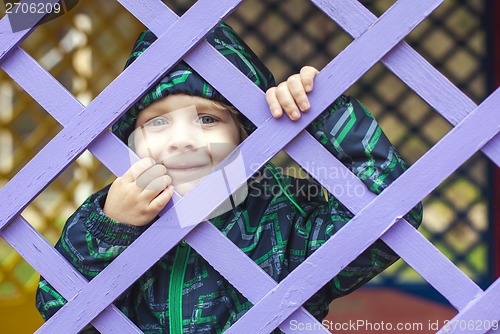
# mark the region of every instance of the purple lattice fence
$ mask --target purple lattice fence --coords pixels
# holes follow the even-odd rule
[[[141,333],[112,303],[129,286],[183,238],[245,296],[255,305],[229,329],[227,333],[267,333],[278,327],[288,333],[292,333],[291,320],[303,323],[317,322],[301,305],[376,239],[381,238],[438,291],[459,311],[454,321],[500,320],[500,280],[493,283],[486,291],[482,290],[401,217],[405,214],[478,150],[482,150],[496,165],[500,165],[500,111],[495,111],[500,102],[500,93],[498,89],[480,105],[476,105],[402,40],[444,0],[399,0],[378,19],[355,0],[310,0],[354,37],[354,41],[323,69],[316,79],[315,91],[310,95],[313,108],[297,122],[280,122],[269,117],[264,94],[203,39],[206,33],[235,9],[243,0],[200,0],[180,18],[158,0],[118,0],[123,5],[159,37],[153,45],[85,108],[33,59],[18,46],[31,30],[12,33],[7,16],[0,21],[1,67],[64,127],[0,192],[0,235],[67,299],[68,303],[39,329],[38,333],[75,333],[91,322],[101,333]],[[217,174],[209,175],[191,192],[182,198],[176,197],[162,213],[161,218],[89,283],[55,251],[52,247],[19,213],[73,161],[87,148],[114,174],[121,175],[130,166],[129,149],[107,130],[111,124],[154,82],[182,57],[257,125],[258,129],[240,145],[239,150],[246,158],[245,175],[228,169],[227,176],[241,184],[282,148],[328,189],[358,186],[361,182],[304,130],[313,119],[375,64],[381,61],[452,124],[456,127],[449,133],[379,196],[366,192],[363,197],[337,196],[357,216],[278,285],[212,225],[201,220],[227,197],[226,189],[218,189]],[[342,171],[343,178],[326,178],[320,173],[322,166],[333,166]],[[484,326],[464,329],[459,326],[446,332],[485,333]],[[177,217],[181,216],[198,225],[181,228]],[[195,203],[199,210],[192,212],[190,203]],[[320,325],[314,332],[327,332]],[[362,227],[370,224],[370,231]]]

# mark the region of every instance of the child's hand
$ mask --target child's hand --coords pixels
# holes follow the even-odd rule
[[[301,112],[306,112],[310,109],[310,105],[307,93],[311,92],[313,88],[313,81],[315,77],[319,72],[317,69],[311,66],[305,66],[300,70],[300,74],[295,74],[289,77],[286,82],[280,83],[277,87],[273,87],[267,90],[266,94],[266,98],[273,117],[280,118],[283,114],[283,109],[291,120],[297,120],[301,117]]]
[[[130,225],[141,226],[145,225],[152,221],[156,216],[165,206],[171,198],[174,190],[171,177],[165,174],[167,173],[165,166],[156,164],[154,160],[149,158],[145,158],[140,160],[132,165],[130,169],[121,177],[118,177],[112,184],[108,192],[104,207],[104,213],[109,217],[116,221]]]

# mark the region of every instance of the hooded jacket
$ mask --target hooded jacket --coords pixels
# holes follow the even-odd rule
[[[210,220],[216,227],[277,282],[282,280],[351,219],[354,215],[333,196],[324,196],[322,188],[310,179],[298,179],[282,174],[270,164],[248,180],[248,195],[244,201],[231,210]],[[222,333],[251,308],[252,304],[205,260],[185,243],[181,242],[158,261],[115,301],[115,305],[145,333]],[[384,134],[370,113],[357,100],[342,95],[308,127],[308,131],[347,167],[362,180],[369,190],[378,194],[405,171],[406,164]],[[89,197],[66,222],[55,248],[89,280],[97,275],[147,228],[128,225],[114,221],[103,213],[103,209],[109,186]],[[330,302],[357,289],[398,259],[397,255],[379,239],[360,255],[305,303],[304,307],[320,321],[326,316]],[[133,130],[138,112],[160,98],[177,93],[199,96],[226,103],[226,99],[186,64],[181,61],[139,100],[113,127],[113,132],[125,142]],[[207,36],[207,40],[264,91],[275,84],[272,74],[228,25],[221,24]],[[35,303],[45,320],[49,318],[67,301],[41,277]],[[150,31],[146,31],[138,38],[126,67],[141,55],[156,38]],[[404,217],[417,228],[423,216],[420,203]],[[242,114],[240,119],[249,133],[255,128]],[[182,300],[181,308],[176,308],[173,299]]]

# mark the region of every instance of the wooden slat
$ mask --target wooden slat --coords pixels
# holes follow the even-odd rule
[[[67,125],[71,119],[71,115],[78,114],[85,107],[30,56],[23,50],[19,48],[12,53],[1,66],[18,84],[36,100],[63,126]],[[94,155],[117,176],[122,175],[125,167],[123,161],[135,161],[133,153],[119,140],[109,132],[105,132],[88,148]],[[249,300],[256,301],[265,294],[257,292],[253,284],[259,276],[258,266],[251,261],[254,265],[250,268],[255,274],[247,277],[252,277],[252,284],[242,285],[242,281],[247,282],[246,275],[231,275],[235,271],[221,267],[222,263],[213,264],[227,279],[243,293],[247,292]],[[221,55],[205,41],[202,48],[197,51],[195,55],[189,57],[194,62],[211,62],[212,58],[220,59]],[[298,316],[297,321],[302,323],[306,320],[310,323],[316,321],[306,310],[302,309],[297,312]],[[52,94],[48,95],[39,87],[51,87]],[[229,248],[223,254],[235,255],[236,250]],[[64,295],[67,300],[72,299],[77,292]],[[51,275],[46,277],[49,281],[58,279],[59,275],[55,276]],[[198,246],[200,254],[206,258],[207,254],[202,253],[205,248]],[[231,70],[235,70],[241,74],[232,64],[225,64]],[[260,100],[264,100],[263,93],[257,88]],[[244,254],[237,261],[244,261],[249,258]],[[201,238],[193,238],[194,242],[198,240],[205,240],[205,236]],[[275,285],[259,284],[260,287],[270,286],[270,288]],[[27,261],[34,267],[39,263]],[[232,242],[223,237],[226,241],[226,249],[228,241],[234,247]],[[291,329],[281,328],[286,332]],[[21,244],[17,247],[28,247]],[[52,284],[57,289],[58,284]],[[258,114],[265,116],[264,112]],[[222,243],[219,247],[225,247]],[[265,277],[270,278],[266,273]],[[242,82],[245,84],[247,80]]]
[[[28,54],[22,48],[17,48],[5,61],[0,64],[1,68],[14,80],[64,127],[68,126],[76,115],[80,114],[84,110],[84,106],[63,86],[49,73],[42,67]],[[125,144],[110,132],[105,131],[97,140],[87,148],[97,158],[114,174],[118,176],[123,174],[137,158],[128,148]],[[47,95],[47,91],[52,92]]]
[[[241,0],[230,0],[218,1],[216,6],[209,1],[202,0],[197,3],[141,56],[125,71],[118,77],[67,126],[26,165],[17,175],[0,190],[0,229],[16,216],[65,168],[101,133],[111,126],[121,114],[133,104],[146,88],[155,82],[169,69],[212,28],[235,8]],[[199,14],[209,12],[214,16],[213,20],[205,19],[200,19]],[[22,193],[18,192],[19,188],[25,189]],[[121,100],[121,105],[115,102]],[[169,47],[176,44],[175,48]]]
[[[247,179],[276,153],[323,110],[337,97],[343,92],[343,87],[352,84],[379,59],[404,37],[404,31],[409,32],[423,17],[412,12],[422,9],[419,6],[411,8],[412,14],[404,12],[408,8],[396,6],[386,20],[381,20],[379,25],[375,24],[364,36],[354,42],[338,56],[332,66],[327,66],[317,77],[317,90],[311,94],[312,104],[317,108],[312,108],[300,121],[283,123],[275,119],[268,120],[240,145],[239,150],[249,164],[245,173]],[[119,257],[112,262],[104,271],[87,285],[85,292],[77,296],[60,310],[44,327],[61,326],[61,321],[76,323],[88,321],[83,315],[76,319],[76,310],[94,300],[94,290],[101,286],[107,286],[106,281],[112,279],[114,274],[123,272],[126,266],[133,281],[138,277],[138,272],[150,266],[175,244],[171,241],[186,235],[186,230],[169,229],[168,239],[158,233],[157,229],[166,228],[165,223],[176,221],[174,209],[164,215]],[[202,221],[204,217],[223,201],[227,195],[223,190],[214,193],[214,187],[217,176],[212,174],[206,178],[176,204],[174,208],[181,216],[188,215],[193,222]],[[97,309],[89,312],[88,316],[95,315],[94,311],[100,312],[103,306],[109,304],[109,299],[114,300],[130,283],[131,277],[114,277],[113,285],[106,292],[107,294],[94,304]],[[140,255],[142,259],[136,259],[138,255],[134,253],[134,245],[141,249],[148,244],[150,252]],[[363,44],[366,57],[362,60],[352,62],[360,53]],[[241,174],[228,171],[229,178],[239,180]],[[336,79],[337,86],[331,87],[332,83],[327,81],[332,74]],[[339,71],[347,71],[351,76],[337,76]],[[197,203],[197,212],[192,212],[190,203]],[[437,5],[437,2],[422,2],[424,6]],[[261,149],[267,143],[272,143],[265,152]],[[366,50],[365,38],[372,39]],[[405,20],[395,20],[404,15]],[[212,196],[203,196],[210,191]],[[133,262],[134,266],[128,267]]]
[[[446,333],[447,334],[455,333],[466,334],[499,333],[500,331],[499,325],[500,319],[500,300],[498,297],[500,294],[500,279],[498,279],[482,294],[477,296],[475,300],[471,302],[469,307],[458,314],[448,322],[448,326],[444,326],[437,332],[440,334]],[[489,328],[497,328],[490,331]]]
[[[381,238],[430,284],[437,290],[458,310],[463,308],[482,291],[479,287],[423,236],[403,219],[402,219]],[[339,161],[330,154],[324,147],[316,145],[317,141],[308,133],[303,133],[286,147],[286,150],[295,161],[341,201],[352,213],[357,214],[377,196],[370,192],[362,182]],[[328,168],[329,174],[321,173],[321,168]],[[310,164],[311,161],[322,161],[322,164]],[[435,272],[441,272],[441,275],[436,275]],[[352,197],[351,192],[358,195]]]
[[[234,286],[241,293],[252,303],[256,303],[262,298],[271,290],[277,286],[276,282],[251,259],[245,254],[230,240],[225,236],[213,225],[209,222],[203,222],[194,230],[186,236],[185,240]],[[309,333],[330,333],[313,316],[301,306],[291,317],[296,323],[305,324],[309,324],[311,328],[317,328]],[[296,329],[292,328],[289,323],[284,323],[280,325],[280,329],[286,333],[296,333]],[[235,263],[237,263],[238,270],[235,270]]]
[[[1,233],[16,246],[23,255],[36,265],[46,251],[66,275],[78,277],[69,264],[60,264],[59,254],[18,215],[27,204],[97,137],[95,144],[88,147],[110,170],[119,175],[130,166],[129,149],[115,137],[107,132],[98,137],[123,111],[127,109],[148,85],[165,72],[174,61],[201,38],[196,32],[204,31],[192,16],[180,20],[160,2],[120,0],[122,4],[141,20],[146,21],[160,37],[143,58],[143,64],[134,64],[85,109],[80,103],[21,50],[15,47],[29,35],[29,31],[8,35],[0,34],[2,66],[27,87],[34,88],[30,93],[66,127],[35,159],[0,192]],[[248,258],[237,249],[209,223],[200,224],[197,232],[187,235],[193,228],[178,229],[179,220],[188,219],[196,222],[228,196],[223,188],[196,213],[191,213],[189,203],[205,199],[203,194],[217,182],[217,175],[205,179],[193,192],[169,205],[159,221],[142,236],[101,274],[89,284],[78,279],[67,287],[61,286],[66,278],[53,280],[66,294],[76,296],[42,328],[40,332],[80,329],[109,305],[116,297],[161,256],[184,237],[220,270],[257,305],[230,330],[237,331],[246,322],[265,331],[271,330],[292,313],[297,319],[310,320],[308,312],[293,313],[300,305],[305,295],[313,294],[319,287],[294,286],[304,278],[298,276],[303,268],[314,263],[325,266],[319,254],[337,249],[332,244],[337,235],[317,252],[273,290],[264,297],[276,284]],[[327,1],[313,0],[358,38],[319,74],[315,90],[311,97],[314,108],[297,123],[279,124],[277,120],[266,118],[267,107],[261,91],[247,80],[205,41],[196,51],[186,56],[186,60],[233,103],[256,123],[263,125],[239,148],[251,162],[244,175],[248,178],[327,106],[395,45],[418,21],[411,21],[431,11],[438,2],[429,0],[414,4],[401,0],[373,25],[376,18],[356,1]],[[411,203],[446,177],[446,171],[454,168],[496,134],[483,150],[498,164],[500,160],[500,136],[498,132],[498,117],[491,111],[500,98],[497,91],[391,186],[364,209],[371,196],[351,200],[347,198],[341,200],[361,212],[342,231],[354,230],[351,236],[357,236],[356,227],[373,214],[381,216],[376,226],[380,230],[372,236],[360,235],[367,240],[374,240],[390,227],[382,238],[459,309],[464,309],[456,319],[471,319],[480,315],[499,316],[491,311],[494,297],[498,296],[497,283],[484,293],[419,234],[405,222],[401,221],[392,226],[394,215],[401,216]],[[381,60],[455,126],[477,106],[405,43],[401,43]],[[461,151],[440,167],[425,185],[418,184],[419,192],[410,194],[411,200],[403,201],[396,195],[412,185],[411,174],[421,175],[426,165],[436,164],[438,153],[448,149],[452,151],[461,135],[468,139],[465,152]],[[229,250],[229,261],[245,261],[251,282],[230,273],[225,262],[203,240],[204,235],[217,240],[221,248]],[[135,332],[120,312],[109,306],[94,322],[107,333],[117,329]],[[166,65],[164,56],[160,60],[161,46],[172,40],[160,35],[182,31],[182,41],[188,31],[193,32],[194,40],[183,44],[183,51],[169,53],[171,61]],[[301,164],[306,163],[304,143],[314,140],[314,152],[322,149],[310,135],[304,133],[285,148]],[[101,299],[95,309],[85,313],[83,319],[74,319],[79,308],[103,293],[103,288],[108,295]],[[71,119],[56,98],[57,94],[45,94],[54,86],[79,117]],[[294,298],[289,299],[290,305],[279,310],[278,317],[267,311],[266,305],[273,307],[283,297],[297,296],[299,291],[299,303]],[[359,254],[367,242],[337,252],[344,261]],[[218,66],[228,70],[237,81],[227,89],[217,73]],[[449,275],[438,275],[435,266],[426,267],[423,261],[426,256],[436,259]],[[148,77],[123,94],[116,92],[130,84],[132,74],[137,79],[139,73]],[[339,263],[330,259],[334,268],[324,272],[318,271],[319,280],[330,280]],[[16,188],[36,182],[27,194],[16,196]],[[274,138],[274,145],[262,154],[263,138]],[[202,58],[207,55],[215,60],[214,69],[206,69]],[[225,1],[232,7],[225,11],[223,3],[217,8],[226,15],[237,5],[236,1]],[[145,259],[140,256],[140,250],[150,246],[153,254]],[[29,76],[34,77],[45,90],[27,84]],[[9,18],[0,20],[0,31],[6,31]],[[125,103],[117,107],[107,101],[110,97]],[[405,6],[414,10],[396,20]],[[406,244],[410,240],[419,246],[420,254]],[[127,267],[132,274],[113,279]],[[44,163],[57,153],[62,157],[53,163]],[[454,284],[446,285],[442,278],[452,275]],[[480,126],[480,133],[474,133],[471,118]],[[480,292],[480,301],[463,308]],[[376,206],[386,202],[393,203],[385,211]],[[346,185],[361,183],[347,176]],[[42,273],[47,272],[48,266],[40,264],[37,268]],[[100,115],[100,109],[112,110],[111,115]],[[159,74],[152,71],[159,63],[163,64]],[[388,39],[385,33],[389,28],[396,30]],[[264,284],[255,290],[255,277]],[[264,325],[261,318],[275,317]],[[23,64],[29,64],[27,73],[22,73]],[[157,61],[144,72],[141,67]],[[429,77],[432,83],[422,81],[422,76]],[[325,186],[332,185],[328,180],[320,180]],[[122,327],[109,326],[114,320]],[[213,5],[200,1],[208,7],[213,11]],[[28,240],[28,245],[21,245],[20,240]],[[4,226],[14,218],[12,226]],[[326,156],[321,163],[328,165]],[[477,115],[480,108],[483,118]],[[170,237],[161,236],[166,231]],[[397,30],[397,24],[405,26]]]
[[[13,32],[10,22],[10,15],[5,15],[0,21],[0,62],[14,49],[25,39],[29,36],[34,29],[33,28],[20,31],[16,32]],[[44,14],[40,13],[35,13],[28,18],[32,21],[33,26],[39,21],[43,18]],[[54,5],[60,0],[46,0],[45,3]],[[25,0],[20,2],[20,4],[27,3],[36,3],[32,0]]]
[[[451,131],[357,215],[288,276],[230,328],[226,333],[238,333],[250,325],[257,332],[269,332],[282,322],[298,307],[323,286],[393,225],[401,217],[409,211],[449,175],[482,147],[484,143],[499,132],[497,107],[500,102],[500,88]],[[276,310],[276,312],[266,314],[266,310]],[[366,226],[370,226],[370,233],[366,233]],[[440,271],[435,271],[433,275],[441,275]],[[430,169],[434,173],[427,173]]]
[[[401,42],[398,46],[381,60],[387,67],[443,116],[449,122],[455,126],[469,113],[478,106],[405,42]],[[378,18],[356,0],[310,0],[348,32],[352,37],[357,38]],[[488,144],[481,149],[496,165],[500,167],[500,135],[496,135]]]
[[[64,259],[62,255],[55,250],[49,242],[42,236],[27,222],[22,217],[18,217],[13,223],[0,231],[0,237],[4,238],[23,258],[31,264],[33,268],[46,278],[55,289],[68,300],[69,300],[78,293],[80,289],[86,285],[88,281],[69,263]],[[113,305],[106,308],[92,323],[101,333],[143,333],[126,316]]]
[[[161,36],[179,17],[162,2],[159,0],[116,0],[147,27],[157,36]]]
[[[71,120],[71,116],[80,113],[85,107],[48,72],[43,68],[28,54],[19,47],[0,65],[6,72],[14,80],[28,93],[63,126],[67,125]],[[125,166],[123,162],[133,162],[133,153],[119,140],[109,132],[105,132],[89,149],[106,167],[116,175],[123,175]],[[35,268],[39,268],[39,272],[46,276],[47,280],[59,291],[60,287],[66,287],[66,284],[57,284],[62,276],[55,272],[41,269],[55,267],[53,263],[43,265],[39,258],[29,256],[24,258]],[[246,285],[244,289],[239,283],[243,277],[232,278],[226,277],[233,285],[240,287],[248,292],[250,300],[255,301],[257,294],[254,287]],[[199,56],[190,58],[196,58],[203,62],[210,62],[210,56],[221,57],[206,41],[204,45],[216,53],[209,56],[203,55],[203,49],[198,52]],[[299,316],[296,320],[302,322],[306,320],[310,322],[316,321],[308,312],[303,309],[298,311]],[[31,254],[23,251],[30,248],[30,244],[20,243],[15,248],[22,254]],[[67,300],[71,300],[78,291],[65,291],[61,291]],[[103,333],[105,328],[96,323],[95,326]],[[228,276],[227,272],[215,265],[216,270],[222,271]],[[50,256],[54,256],[53,252],[60,256],[56,251],[51,248]],[[51,94],[45,94],[47,87],[50,87]],[[260,268],[253,262],[252,269]],[[97,319],[105,318],[106,314],[102,314]],[[76,284],[80,289],[84,284]],[[23,224],[20,222],[13,222],[12,224]],[[230,240],[225,239],[234,246]],[[243,260],[248,258],[245,254]],[[225,254],[233,254],[232,251]],[[265,277],[270,278],[266,273]],[[234,69],[233,65],[228,65]],[[268,286],[264,284],[258,286]]]

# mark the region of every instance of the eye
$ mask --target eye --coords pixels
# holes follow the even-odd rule
[[[145,126],[157,127],[164,126],[164,125],[168,124],[168,122],[165,118],[161,117],[156,117],[158,118],[155,118],[146,123]]]
[[[199,117],[198,122],[205,125],[212,124],[216,122],[216,119],[213,117],[208,115],[204,115],[204,116]]]

